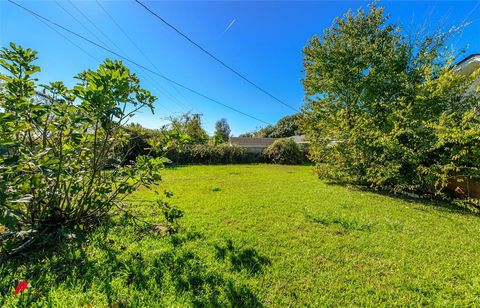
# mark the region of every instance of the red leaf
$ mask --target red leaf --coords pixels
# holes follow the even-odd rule
[[[14,295],[16,295],[21,292],[25,291],[30,285],[28,281],[24,281],[20,280],[19,283],[14,292]]]

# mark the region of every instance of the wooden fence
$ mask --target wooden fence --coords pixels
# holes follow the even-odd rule
[[[476,177],[454,174],[450,179],[446,187],[446,191],[451,192],[457,198],[465,199],[467,198],[480,199],[480,178]]]

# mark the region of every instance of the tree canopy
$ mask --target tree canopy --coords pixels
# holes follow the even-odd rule
[[[479,103],[477,90],[469,91],[478,75],[464,76],[457,74],[452,68],[453,56],[443,47],[448,34],[439,33],[413,41],[407,38],[399,25],[390,22],[382,7],[373,4],[368,6],[368,10],[349,11],[342,18],[338,18],[321,36],[315,35],[307,44],[303,51],[305,76],[303,82],[307,102],[301,120],[301,126],[311,143],[311,156],[317,164],[321,177],[352,182],[399,191],[433,192],[446,184],[445,179],[469,164],[471,173],[480,166],[478,152],[472,145],[479,140],[479,133],[461,135],[460,127],[479,128]]]
[[[215,133],[214,135],[215,143],[218,143],[227,142],[229,139],[231,131],[230,127],[226,119],[222,118],[223,119],[218,120],[215,125]]]

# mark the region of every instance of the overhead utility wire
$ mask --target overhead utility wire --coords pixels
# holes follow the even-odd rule
[[[124,60],[156,75],[195,94],[206,99],[231,110],[258,121],[263,123],[269,125],[271,124],[252,115],[248,114],[228,105],[223,103],[204,94],[180,83],[147,67],[132,60],[119,54],[118,53],[107,48],[63,26],[62,26],[55,22],[23,6],[12,0],[7,0],[11,3],[26,11],[31,14],[40,18],[84,40]]]
[[[33,16],[37,19],[42,23],[53,31],[55,32],[64,39],[69,42],[76,47],[95,61],[95,62],[99,63],[103,62],[101,60],[91,54],[79,45],[77,44],[61,32],[48,23],[43,20],[37,16]],[[162,107],[173,113],[173,111],[165,106],[161,104],[158,104]]]
[[[109,18],[112,22],[137,50],[150,64],[153,68],[154,68],[159,72],[161,72],[159,68],[158,68],[135,42],[115,19],[101,3],[99,0],[96,0],[96,3],[101,9]],[[177,101],[179,105],[180,103],[185,108],[189,109],[190,108],[194,109],[194,107],[192,106],[188,107],[172,94],[171,96],[166,89],[164,89],[165,95],[173,97],[170,99]],[[169,84],[176,92],[182,96],[185,101],[187,101],[187,100],[173,85]]]
[[[55,0],[56,4],[73,19],[84,29],[97,39],[99,42],[105,46],[108,46],[105,41],[104,41],[97,36],[80,20],[78,19],[64,7],[56,0]],[[111,42],[115,45],[117,49],[120,49],[125,55],[125,53],[102,32],[82,11],[71,2],[69,3],[86,19],[91,23],[92,23],[97,30],[98,31]],[[67,39],[65,35],[61,34],[59,31],[54,28],[49,24],[37,16],[34,16],[38,19],[43,23],[66,39]],[[172,112],[171,110],[162,104],[158,104],[169,111]],[[89,55],[84,49],[75,44],[75,46],[79,47],[83,52]],[[147,75],[146,76],[155,82],[157,81]],[[96,60],[99,63],[103,62],[97,59],[96,59]],[[158,90],[162,93],[161,89]]]
[[[101,28],[96,25],[73,1],[68,0],[74,9],[78,12],[95,28],[103,37],[107,39],[109,43],[119,50],[125,55],[126,55],[126,53],[122,51],[122,50],[119,46],[106,35]],[[104,43],[106,42],[101,42],[105,45],[108,45]]]
[[[103,46],[114,50],[111,46],[113,46],[121,52],[121,56],[125,57],[129,57],[129,55],[110,39],[89,17],[78,7],[71,1],[69,0],[70,3],[74,8],[76,10],[105,38],[109,41],[112,45],[108,44],[97,36],[82,22],[74,16],[69,12],[55,0],[56,3],[81,26],[85,29],[99,41]],[[163,87],[159,81],[154,78],[150,76],[150,72],[146,70],[144,77],[149,80],[153,82],[153,87],[157,89],[161,93],[162,93],[181,109],[194,109],[187,106],[177,98],[174,94],[170,94],[168,90]],[[176,92],[181,94],[170,82],[169,84]],[[164,105],[161,106],[173,113],[173,111]],[[157,71],[161,71],[157,67],[153,65],[153,66]],[[112,17],[109,15],[110,19]],[[137,73],[140,74],[140,72]]]
[[[153,62],[143,51],[123,28],[108,11],[101,3],[99,0],[96,0],[97,5],[99,6],[110,19],[123,34],[129,41],[139,52],[152,66],[154,68],[159,72],[161,72],[161,71]],[[192,104],[188,102],[188,100],[177,88],[170,84],[173,89],[188,103],[193,108]]]
[[[136,2],[153,15],[188,41],[195,46],[219,63],[242,79],[250,84],[265,94],[272,98],[276,101],[289,108],[297,112],[298,112],[298,109],[288,104],[282,100],[272,94],[246,77],[242,74],[230,66],[213,54],[201,46],[188,36],[182,32],[176,27],[170,23],[153,11],[139,0],[134,0]]]
[[[101,40],[100,41],[103,45],[111,49],[113,49],[111,46],[113,45],[116,49],[120,51],[123,56],[128,56],[128,54],[124,51],[103,32],[84,12],[71,1],[70,3],[75,9],[79,13],[105,38],[109,41],[111,45],[107,44],[105,41]],[[160,82],[152,77],[146,71],[145,77],[152,81],[154,86],[160,93],[164,94],[169,97],[175,103],[181,108],[185,108],[175,102],[174,98],[171,98],[166,91],[162,90]],[[80,24],[83,28],[88,30],[90,34],[94,35],[96,37],[94,33],[87,28],[80,20],[76,19],[70,13],[69,15],[73,18]],[[173,112],[168,108],[162,104],[159,104],[168,111]]]
[[[53,31],[69,42],[87,55],[95,61],[100,62],[102,62],[100,60],[88,52],[86,50],[59,31],[43,20],[36,16],[35,16],[38,20],[48,27]]]
[[[102,5],[101,1],[95,0],[97,4],[109,18],[116,27],[120,30],[127,39],[137,50],[149,64],[159,72],[161,73],[161,71],[155,64],[131,37],[124,29],[119,22],[115,19],[113,15],[109,13],[107,9]],[[178,94],[180,95],[184,102],[180,101],[174,94],[169,94],[165,88],[165,95],[172,96],[174,100],[188,109],[192,111],[199,110],[190,103],[188,99],[184,96],[182,92],[178,90],[175,86],[169,83],[170,87]],[[210,125],[209,121],[205,119],[205,122]]]
[[[59,7],[71,17],[84,29],[93,36],[94,36],[97,41],[103,44],[105,43],[97,36],[95,34],[70,12],[59,2],[60,1],[55,0],[54,1],[58,7]],[[21,6],[15,2],[9,1],[19,6]],[[38,13],[37,15],[39,16]],[[24,9],[26,9],[25,7]]]

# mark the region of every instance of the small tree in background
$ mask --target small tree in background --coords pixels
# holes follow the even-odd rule
[[[161,129],[166,148],[175,147],[180,147],[184,145],[205,144],[209,140],[209,136],[202,126],[201,114],[192,114],[188,112],[178,117],[170,117],[170,123]]]
[[[230,136],[231,130],[229,125],[226,119],[222,118],[216,122],[215,126],[214,143],[217,144],[228,142]]]

